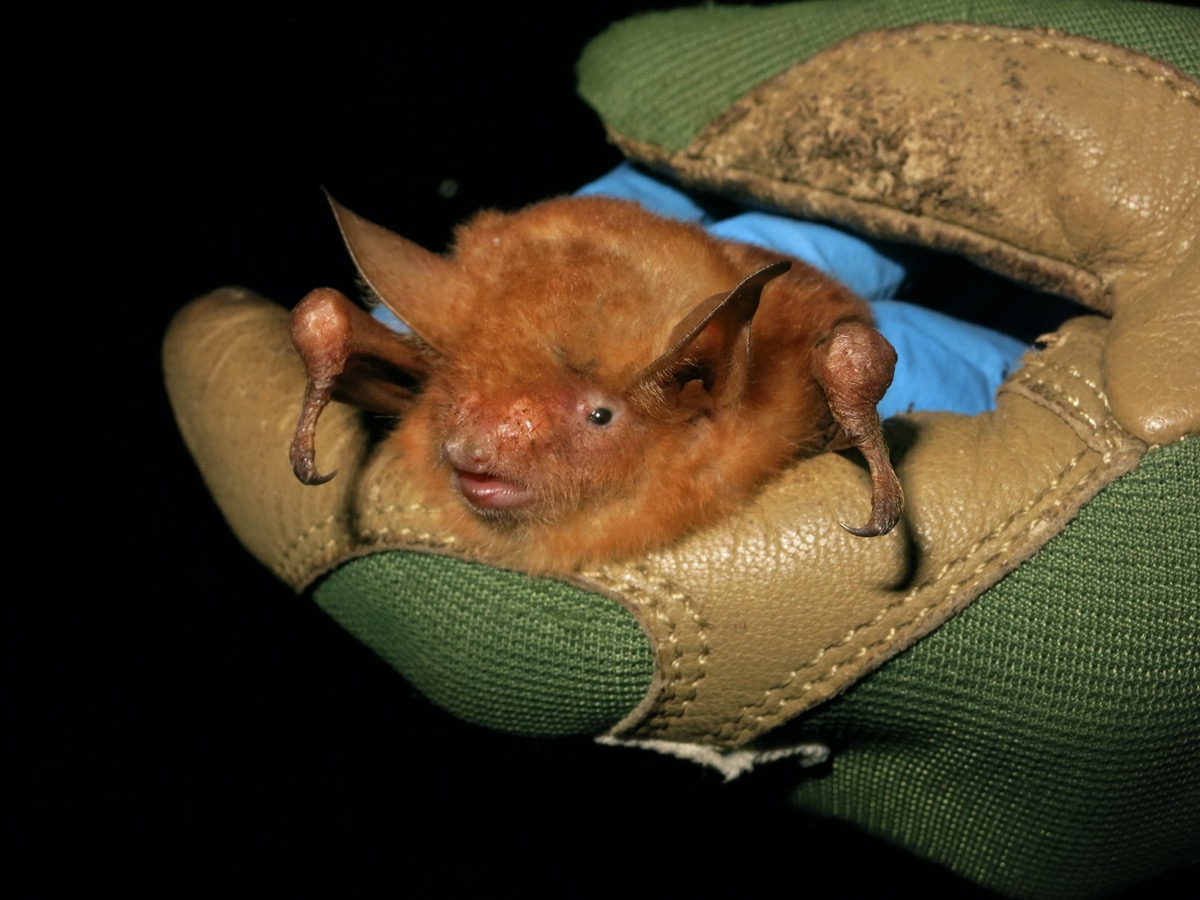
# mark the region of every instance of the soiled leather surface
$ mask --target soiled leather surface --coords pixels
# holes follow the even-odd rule
[[[1195,246],[1200,200],[1200,84],[1170,66],[1110,45],[1047,31],[980,26],[932,24],[860,34],[764,82],[711,123],[682,152],[674,154],[612,134],[630,156],[667,167],[686,182],[762,200],[802,215],[829,218],[877,234],[960,251],[996,271],[1071,297],[1113,316],[1114,326],[1105,354],[1107,388],[1121,422],[1146,442],[1166,444],[1194,431],[1200,414],[1200,350],[1194,338],[1200,322],[1200,257]]]
[[[840,691],[935,627],[1042,546],[1100,488],[1134,466],[1145,447],[1195,433],[1200,415],[1200,274],[1195,243],[1200,165],[1200,90],[1176,70],[1104,45],[1050,34],[957,26],[924,26],[857,36],[759,87],[675,155],[616,136],[630,154],[671,168],[690,181],[754,196],[802,213],[839,219],[873,232],[965,251],[991,267],[1076,297],[1107,314],[1068,321],[1003,387],[996,412],[971,418],[935,412],[892,420],[888,433],[907,500],[905,518],[892,534],[874,539],[853,538],[836,525],[865,519],[868,475],[850,456],[830,454],[801,462],[770,486],[745,513],[648,559],[562,575],[630,607],[652,639],[659,673],[646,701],[612,731],[617,736],[738,746]],[[405,486],[408,462],[387,445],[371,443],[358,414],[335,404],[326,411],[318,436],[318,457],[341,465],[339,477],[316,489],[295,482],[286,459],[305,376],[288,340],[286,312],[241,289],[224,289],[192,303],[173,323],[164,349],[168,388],[185,438],[229,523],[252,553],[298,590],[342,560],[391,546],[478,557],[437,532]]]

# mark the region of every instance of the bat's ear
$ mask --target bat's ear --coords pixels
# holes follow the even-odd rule
[[[649,400],[654,398],[679,406],[721,405],[739,395],[745,388],[750,356],[750,326],[765,284],[792,267],[790,262],[782,260],[759,269],[727,293],[713,295],[702,301],[674,327],[667,341],[667,349],[632,378],[629,394]]]
[[[441,302],[454,278],[455,267],[449,260],[355,214],[326,193],[348,249],[360,274],[386,307],[414,332],[427,342],[437,346],[438,324],[446,318]]]
[[[304,484],[321,484],[334,476],[318,474],[315,461],[315,431],[318,418],[331,399],[374,412],[392,416],[403,412],[438,360],[435,352],[411,336],[399,334],[373,318],[336,290],[325,288],[312,291],[292,312],[291,339],[306,367],[307,381],[303,406],[289,453],[295,474]]]
[[[903,507],[902,489],[891,464],[877,408],[892,381],[897,355],[890,343],[872,326],[859,322],[846,322],[836,326],[830,336],[818,346],[813,365],[813,371],[823,389],[840,433],[830,448],[856,447],[868,463],[872,482],[871,514],[867,523],[859,527],[841,526],[850,533],[865,537],[878,536],[891,531],[899,520]]]

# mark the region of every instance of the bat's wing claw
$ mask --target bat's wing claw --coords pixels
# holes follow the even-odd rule
[[[290,446],[289,457],[292,469],[297,479],[303,484],[311,486],[321,485],[331,480],[337,474],[337,470],[322,476],[317,469],[315,458],[314,433],[315,414],[307,428],[303,418]]]
[[[850,526],[843,522],[839,522],[840,527],[847,532],[859,537],[876,537],[884,535],[893,530],[900,518],[902,504],[897,504],[892,510],[881,510],[873,509],[871,518],[862,526]]]
[[[322,475],[317,472],[314,461],[310,459],[299,465],[293,460],[293,470],[298,480],[303,484],[309,486],[319,486],[332,480],[337,474],[339,470],[336,469],[328,474]]]
[[[318,486],[327,483],[335,477],[339,470],[335,470],[327,475],[318,475],[314,473],[310,475],[303,476],[299,479],[306,485],[311,486]]]

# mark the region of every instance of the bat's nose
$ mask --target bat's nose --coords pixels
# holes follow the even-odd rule
[[[494,443],[487,438],[476,435],[460,435],[451,436],[443,446],[443,455],[453,469],[480,474],[487,472],[494,460],[495,454]]]

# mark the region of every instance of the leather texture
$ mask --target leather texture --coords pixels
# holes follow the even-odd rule
[[[687,183],[768,203],[804,216],[833,219],[871,233],[964,253],[994,271],[1076,299],[1113,317],[1114,330],[1105,353],[1108,393],[1121,422],[1148,443],[1169,443],[1195,431],[1200,415],[1200,349],[1194,339],[1200,320],[1200,257],[1195,246],[1200,194],[1200,83],[1164,63],[1100,42],[1046,31],[985,26],[930,24],[861,34],[801,63],[756,88],[715,119],[682,152],[674,153],[611,134],[630,157],[668,168]]]
[[[740,746],[839,692],[944,621],[1042,546],[1103,486],[1135,466],[1145,448],[1195,433],[1200,415],[1200,273],[1195,240],[1200,173],[1200,86],[1167,66],[1096,42],[1033,31],[938,25],[863,34],[795,66],[747,95],[677,154],[613,135],[633,157],[668,167],[689,182],[753,197],[804,214],[838,219],[877,234],[963,251],[994,269],[1075,297],[1104,314],[1067,321],[1003,386],[995,412],[975,417],[930,413],[892,419],[887,432],[908,504],[895,532],[869,541],[848,535],[836,523],[863,520],[870,482],[850,455],[828,454],[801,462],[768,487],[744,513],[646,559],[561,575],[624,604],[636,616],[653,644],[658,672],[649,695],[612,733],[614,737]],[[385,548],[414,548],[479,560],[479,553],[434,529],[435,513],[420,506],[406,486],[410,463],[386,443],[373,443],[355,411],[332,405],[318,433],[318,457],[340,465],[340,476],[317,489],[297,484],[286,462],[304,384],[304,372],[289,343],[286,312],[242,289],[224,289],[194,302],[173,322],[164,349],[167,385],[185,439],[232,528],[255,556],[298,590],[346,559]]]

